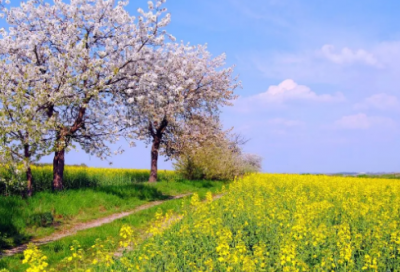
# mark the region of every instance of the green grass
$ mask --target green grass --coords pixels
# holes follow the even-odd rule
[[[83,222],[102,217],[118,212],[130,210],[140,205],[151,201],[167,199],[169,196],[173,196],[179,194],[211,189],[222,184],[217,182],[201,181],[163,181],[152,184],[146,183],[136,183],[116,185],[106,185],[90,188],[74,189],[68,190],[58,193],[54,193],[46,191],[37,193],[32,197],[28,199],[24,199],[19,196],[0,196],[0,249],[9,248],[24,243],[33,238],[46,236],[54,232],[56,228],[60,229],[67,225],[79,222]]]
[[[167,198],[157,188],[136,184],[120,186],[114,186],[102,187],[91,189],[68,190],[60,193],[42,192],[36,194],[31,198],[26,200],[16,196],[8,197],[2,197],[0,201],[0,232],[8,236],[6,243],[3,247],[10,247],[24,242],[33,237],[39,237],[47,235],[54,231],[54,226],[86,221],[92,219],[105,216],[111,213],[132,209],[139,205],[149,201]]]
[[[35,195],[29,199],[21,199],[21,182],[14,183],[11,181],[24,180],[24,173],[20,172],[20,176],[12,178],[10,169],[5,166],[0,168],[0,217],[0,249],[12,247],[25,242],[34,237],[46,236],[54,231],[54,226],[64,225],[68,223],[81,222],[107,215],[116,212],[132,209],[139,205],[149,201],[164,199],[173,193],[173,189],[167,189],[165,185],[160,191],[156,186],[182,180],[172,171],[160,170],[158,175],[161,182],[149,187],[145,182],[149,177],[149,170],[100,168],[92,168],[76,166],[66,166],[64,174],[64,191],[57,194],[51,193],[52,165],[32,166]],[[178,191],[184,189],[181,185],[176,185]]]
[[[135,233],[141,233],[145,231],[148,225],[153,219],[156,212],[159,208],[164,212],[171,210],[177,212],[181,209],[183,200],[179,199],[168,201],[158,206],[147,209],[99,227],[78,232],[77,234],[39,247],[48,258],[48,264],[52,267],[71,254],[70,247],[74,240],[78,240],[85,252],[92,246],[97,238],[104,240],[109,237],[117,239],[119,231],[122,225],[127,224],[131,226],[135,229]],[[155,184],[150,184],[145,186],[173,195],[190,192],[197,192],[203,199],[207,191],[216,192],[222,187],[223,182],[193,181],[182,181],[180,182],[162,182]],[[20,263],[24,257],[21,253],[13,256],[0,259],[0,269],[6,268],[12,271],[25,271],[26,267]],[[56,266],[56,271],[60,271]]]

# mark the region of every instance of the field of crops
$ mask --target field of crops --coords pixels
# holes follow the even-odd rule
[[[64,174],[64,181],[63,183],[64,189],[75,189],[104,186],[118,186],[130,184],[137,182],[143,182],[148,181],[150,173],[149,170],[143,169],[128,169],[106,168],[99,168],[76,166],[66,166]],[[46,165],[42,166],[33,166],[32,169],[33,178],[34,178],[33,188],[35,192],[51,190],[51,182],[53,178],[53,170],[51,165]],[[20,189],[25,188],[25,172],[21,171],[16,181],[11,179],[9,174],[6,168],[0,168],[0,195],[7,195],[14,194]],[[159,181],[168,181],[180,179],[178,178],[174,171],[160,170],[158,174]],[[18,184],[18,181],[23,182],[23,184]]]
[[[97,239],[84,249],[79,238],[67,242],[64,257],[55,262],[50,250],[44,251],[30,247],[24,254],[24,268],[30,267],[31,271],[65,271],[227,271],[400,271],[400,181],[395,179],[379,179],[306,175],[296,175],[254,174],[235,181],[222,191],[221,198],[213,201],[211,193],[207,193],[205,201],[201,201],[196,193],[191,199],[182,202],[181,208],[153,212],[154,219],[141,231],[136,231],[128,224],[119,223],[119,235],[115,237]],[[14,259],[10,264],[18,260]]]
[[[225,196],[214,202],[194,204],[197,208],[186,214],[183,220],[161,233],[157,233],[136,249],[128,253],[111,267],[116,271],[307,271],[400,271],[400,184],[398,180],[335,177],[304,175],[276,175],[260,174],[249,176],[233,183]]]

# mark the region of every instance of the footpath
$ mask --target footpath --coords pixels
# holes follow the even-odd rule
[[[118,213],[113,214],[105,217],[96,219],[88,222],[75,224],[66,230],[56,232],[46,237],[31,240],[30,243],[31,243],[37,246],[43,245],[75,234],[80,231],[92,228],[98,227],[104,224],[110,223],[116,220],[150,208],[161,204],[165,202],[170,200],[183,198],[192,194],[191,193],[174,196],[166,200],[155,201],[141,205],[132,210],[124,212]],[[0,258],[2,257],[11,256],[16,254],[21,253],[28,247],[28,243],[11,249],[5,250],[0,254]]]

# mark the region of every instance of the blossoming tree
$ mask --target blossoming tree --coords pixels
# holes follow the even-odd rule
[[[149,182],[157,181],[158,156],[160,151],[165,155],[171,155],[171,144],[176,136],[182,138],[185,134],[194,136],[190,128],[198,126],[185,126],[190,123],[205,121],[209,118],[218,117],[221,106],[230,105],[230,101],[235,98],[234,91],[238,84],[232,76],[233,67],[224,68],[225,54],[212,58],[205,45],[191,46],[183,44],[169,44],[160,50],[156,51],[157,56],[146,73],[142,75],[138,83],[131,85],[132,89],[127,93],[132,115],[129,119],[136,129],[139,138],[147,140],[151,145],[151,170]],[[206,122],[202,124],[203,128],[207,126]]]
[[[53,190],[61,190],[66,151],[74,146],[74,142],[80,144],[84,150],[103,158],[107,157],[111,151],[107,144],[116,140],[122,129],[119,122],[124,111],[123,102],[119,93],[129,89],[132,84],[138,83],[145,72],[154,53],[154,47],[163,46],[166,33],[161,29],[169,23],[170,17],[161,6],[165,0],[154,3],[150,1],[147,13],[138,8],[139,15],[137,19],[129,14],[125,8],[129,1],[99,0],[72,0],[67,3],[57,0],[50,4],[42,0],[32,0],[21,3],[20,7],[3,10],[7,22],[11,27],[7,30],[2,30],[0,41],[2,67],[1,81],[14,83],[1,85],[4,95],[15,93],[19,97],[25,97],[24,106],[12,108],[21,116],[19,129],[10,127],[14,135],[18,130],[29,131],[35,130],[35,136],[30,133],[30,139],[41,143],[45,135],[53,140],[51,145],[46,140],[46,148],[54,151],[53,170]],[[18,138],[14,138],[16,149],[24,149],[25,142]],[[27,122],[22,116],[26,110],[35,114]],[[5,114],[1,117],[10,123],[13,119]],[[42,130],[37,129],[45,124]],[[154,93],[158,90],[148,90]]]
[[[14,43],[11,37],[7,36],[7,32],[2,29],[0,33],[3,39],[0,40],[0,68],[2,72],[0,76],[0,136],[1,140],[0,145],[0,151],[1,163],[11,169],[17,169],[20,164],[25,168],[26,174],[27,186],[26,195],[31,197],[33,190],[33,179],[30,164],[39,160],[41,156],[50,154],[49,145],[51,142],[50,130],[54,124],[54,118],[46,118],[46,111],[48,98],[34,91],[37,89],[47,88],[43,81],[37,80],[35,74],[40,73],[38,65],[30,65],[20,61],[23,56],[22,49],[25,44],[20,44],[21,48],[10,48],[10,44]],[[4,2],[0,1],[1,12],[0,13],[1,17],[12,15],[3,4]],[[16,30],[10,29],[10,33]],[[5,1],[7,5],[10,1]]]
[[[0,63],[0,69],[7,72],[9,76],[3,74],[0,78],[0,136],[1,140],[0,147],[0,154],[3,166],[11,170],[16,169],[22,164],[26,171],[27,188],[26,195],[31,197],[33,190],[33,179],[30,164],[39,160],[41,156],[50,154],[49,144],[51,143],[51,137],[49,132],[52,128],[54,119],[48,119],[45,114],[46,101],[39,97],[35,97],[34,90],[31,89],[30,83],[23,79],[29,71],[28,66],[14,66],[10,63],[5,63],[4,60]]]

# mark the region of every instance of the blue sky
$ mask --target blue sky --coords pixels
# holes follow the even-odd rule
[[[196,44],[208,44],[210,50],[215,56],[226,52],[228,65],[236,65],[235,72],[239,75],[244,87],[237,92],[240,96],[234,106],[223,110],[222,119],[226,128],[234,126],[236,131],[251,139],[244,151],[260,154],[264,158],[263,167],[264,172],[281,172],[400,171],[400,31],[398,20],[399,0],[378,1],[308,0],[222,0],[218,1],[206,0],[198,1],[168,0],[166,5],[173,18],[167,30],[179,40]],[[126,144],[121,142],[126,149],[125,154],[112,158],[113,167],[136,168],[148,168],[150,163],[150,151],[140,142],[135,148],[129,149]],[[105,166],[109,164],[80,152],[70,152],[66,159],[68,164],[85,163],[91,166]],[[147,1],[132,1],[127,8],[133,13],[140,7],[145,7]],[[161,159],[159,168],[170,169],[172,164]],[[42,161],[51,161],[50,157]]]

